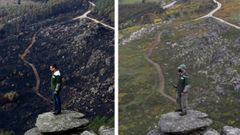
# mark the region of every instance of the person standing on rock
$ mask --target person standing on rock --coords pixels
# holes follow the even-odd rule
[[[61,113],[61,106],[60,93],[62,82],[62,78],[59,70],[56,64],[52,64],[50,67],[50,71],[52,72],[51,81],[51,85],[52,95],[54,103],[54,110],[53,114],[56,115]]]
[[[176,112],[181,112],[180,115],[182,116],[187,114],[188,102],[188,92],[191,87],[190,83],[189,82],[189,76],[187,72],[187,68],[185,64],[182,64],[178,66],[178,69],[177,67],[179,73],[178,82],[177,86],[173,84],[174,88],[175,87],[177,91],[176,101],[177,103]]]

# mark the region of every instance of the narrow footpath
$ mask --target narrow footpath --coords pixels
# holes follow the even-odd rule
[[[152,65],[156,68],[158,74],[159,82],[159,86],[157,90],[165,97],[172,101],[172,102],[176,103],[176,100],[172,97],[165,93],[165,80],[162,70],[161,66],[157,63],[155,62],[150,58],[153,52],[153,49],[160,43],[161,33],[159,34],[158,35],[156,39],[152,44],[152,45],[149,49],[147,53],[145,55],[146,60]]]
[[[29,45],[22,54],[19,55],[21,59],[25,63],[31,67],[34,73],[36,82],[35,86],[34,90],[35,88],[35,93],[40,97],[50,103],[52,103],[49,99],[43,96],[40,92],[40,78],[37,70],[34,64],[33,64],[26,60],[26,56],[30,53],[30,50],[36,41],[36,33],[35,33],[32,38],[31,43]]]

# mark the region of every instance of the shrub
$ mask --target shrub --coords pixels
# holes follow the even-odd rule
[[[5,99],[10,102],[12,102],[16,100],[19,96],[19,94],[18,93],[14,91],[10,91],[10,92],[4,94],[3,97]]]

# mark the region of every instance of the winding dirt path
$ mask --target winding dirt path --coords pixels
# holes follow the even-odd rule
[[[217,4],[217,7],[209,13],[208,14],[203,16],[196,19],[194,20],[198,20],[206,18],[210,18],[211,17],[223,23],[233,27],[237,29],[240,29],[240,26],[238,26],[229,22],[226,21],[218,17],[214,16],[214,12],[215,13],[219,10],[221,9],[222,5],[221,3],[216,0],[213,0],[213,2]]]
[[[23,62],[30,66],[32,69],[34,73],[36,81],[35,88],[34,87],[35,91],[36,95],[37,95],[43,99],[50,103],[52,103],[52,101],[45,97],[40,93],[40,79],[39,74],[34,64],[33,64],[26,60],[26,56],[30,53],[30,50],[36,41],[36,37],[37,31],[33,36],[30,44],[21,55],[20,53],[19,56]],[[89,1],[89,4],[91,4],[93,8],[85,12],[84,14],[73,19],[71,20],[76,20],[86,18],[91,20],[104,26],[113,30],[115,29],[113,27],[106,24],[93,18],[89,17],[88,18],[88,14],[92,12],[92,11],[96,5],[93,3]]]
[[[159,85],[158,90],[162,95],[170,100],[175,103],[176,103],[176,100],[172,97],[165,93],[165,80],[162,70],[161,66],[157,63],[155,62],[150,58],[153,52],[153,50],[160,42],[161,32],[157,37],[155,41],[154,41],[152,45],[149,49],[147,53],[145,55],[146,60],[155,67],[158,73],[159,81]]]
[[[162,70],[161,66],[157,63],[152,60],[150,59],[152,58],[150,58],[152,54],[154,49],[160,42],[161,33],[160,32],[156,39],[152,44],[152,45],[147,52],[147,53],[144,54],[145,59],[152,65],[156,68],[158,74],[159,82],[157,89],[158,92],[165,97],[170,100],[174,103],[176,103],[176,100],[172,97],[165,93],[165,80]],[[121,105],[120,109],[126,110],[127,107],[135,104],[139,104],[139,101],[136,99],[135,99],[131,101],[126,104]],[[145,101],[149,98],[155,93],[153,92],[149,93],[145,98]]]
[[[77,20],[85,18],[89,19],[95,22],[95,23],[99,23],[99,24],[103,25],[103,26],[108,28],[114,30],[114,27],[113,27],[98,20],[90,17],[88,17],[88,13],[89,15],[93,10],[96,5],[93,3],[89,1],[89,4],[93,7],[91,9],[86,12],[82,15],[74,18],[71,20]]]
[[[22,59],[24,63],[25,63],[31,67],[34,73],[36,82],[35,87],[35,93],[40,97],[50,103],[52,103],[49,99],[43,96],[40,92],[40,78],[36,68],[35,65],[26,60],[26,56],[30,53],[30,50],[36,41],[36,33],[35,33],[32,38],[30,45],[27,47],[23,53],[18,56]]]

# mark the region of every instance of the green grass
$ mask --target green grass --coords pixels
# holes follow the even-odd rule
[[[119,23],[121,23],[132,20],[136,19],[135,21],[141,20],[141,19],[140,15],[141,16],[145,14],[153,13],[153,11],[161,10],[158,4],[152,3],[143,3],[145,4],[139,3],[137,3],[135,4],[120,5],[119,8]]]
[[[232,28],[223,33],[222,34],[221,36],[224,38],[230,39],[233,40],[238,38],[240,34],[240,31],[234,28]]]
[[[238,0],[229,0],[227,1],[223,0],[218,1],[222,3],[222,7],[220,11],[219,9],[218,13],[217,11],[215,15],[221,18],[234,24],[239,25],[240,23],[239,24],[240,18],[239,14],[240,10],[240,1]]]
[[[0,135],[14,135],[16,134],[12,131],[4,131],[0,130]]]
[[[87,128],[91,131],[95,131],[93,132],[98,133],[99,128],[102,126],[107,126],[111,128],[114,127],[114,117],[110,118],[104,117],[100,117],[98,116],[90,120],[90,123]]]
[[[158,22],[161,23],[165,21],[163,20],[177,20],[186,21],[193,20],[208,13],[209,12],[216,6],[212,1],[213,0],[205,0],[201,1],[189,0],[190,1],[182,2],[178,2],[176,5],[171,8],[166,10],[162,10],[160,4],[150,3],[140,4],[142,3],[127,4],[121,5],[120,3],[119,10],[119,20],[120,24],[125,24],[123,23],[128,22],[128,26],[143,24],[149,24]]]
[[[120,135],[146,135],[148,131],[156,125],[159,120],[155,118],[160,116],[160,114],[165,113],[171,110],[173,110],[174,106],[169,100],[165,98],[160,95],[157,90],[158,84],[158,76],[154,67],[147,62],[144,55],[151,44],[153,38],[150,37],[155,37],[155,33],[147,36],[140,40],[135,41],[123,46],[119,47],[119,85],[119,98],[120,104],[119,102],[120,117],[119,115],[120,123]]]
[[[207,113],[214,123],[211,127],[220,131],[226,125],[238,127],[240,126],[238,119],[240,105],[239,102],[239,94],[233,90],[233,88],[231,84],[226,85],[213,83],[213,79],[207,75],[220,74],[226,81],[230,81],[234,77],[225,75],[226,74],[225,65],[221,63],[212,68],[211,60],[214,52],[225,45],[230,54],[238,55],[239,47],[232,46],[232,44],[240,35],[239,31],[232,29],[224,30],[219,35],[223,40],[216,41],[210,44],[204,42],[205,48],[203,49],[199,48],[201,42],[198,42],[199,39],[206,40],[206,35],[210,33],[214,32],[213,26],[216,25],[216,21],[206,23],[204,20],[196,21],[192,20],[204,14],[213,9],[212,7],[202,12],[195,12],[206,4],[212,6],[212,0],[207,0],[202,2],[191,1],[185,5],[180,4],[176,7],[169,10],[165,15],[171,16],[178,12],[186,11],[188,13],[167,24],[161,24],[161,31],[166,32],[162,35],[161,42],[154,50],[152,57],[152,59],[162,67],[166,81],[165,86],[165,91],[174,98],[175,94],[175,89],[168,83],[169,79],[176,82],[177,73],[176,69],[179,64],[183,63],[187,64],[190,75],[190,79],[192,86],[189,97],[189,102],[192,109],[198,110]],[[120,124],[120,135],[144,135],[155,126],[161,115],[162,114],[173,110],[174,105],[155,91],[158,83],[155,69],[144,60],[144,54],[156,36],[155,32],[145,36],[139,40],[133,41],[119,48],[119,78]],[[119,32],[125,36],[132,32],[141,28],[141,26],[137,25],[136,26],[125,29]],[[223,88],[226,95],[221,95],[216,92],[216,86],[219,85]],[[199,71],[208,71],[206,75],[198,72]],[[233,68],[240,72],[239,66]],[[179,46],[173,47],[171,46],[175,43]],[[200,100],[203,96],[206,100]],[[198,62],[199,57],[203,59]],[[229,63],[226,59],[224,62]],[[186,53],[184,56],[180,55]]]

